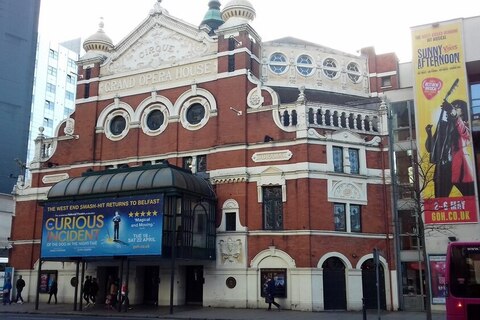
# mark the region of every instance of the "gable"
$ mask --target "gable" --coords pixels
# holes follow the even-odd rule
[[[187,63],[200,58],[216,54],[218,49],[217,42],[206,33],[199,30],[194,26],[163,13],[150,16],[122,41],[115,48],[110,57],[102,67],[101,72],[102,76],[135,71],[148,70],[167,67]]]

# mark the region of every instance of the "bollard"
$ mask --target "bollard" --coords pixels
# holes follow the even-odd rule
[[[362,298],[362,306],[363,320],[367,320],[367,316],[365,302],[365,298]]]

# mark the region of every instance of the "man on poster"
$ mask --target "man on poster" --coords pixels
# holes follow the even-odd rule
[[[118,211],[115,211],[115,215],[112,220],[114,224],[114,231],[113,235],[114,239],[112,240],[117,241],[119,240],[119,230],[121,219],[121,218]]]

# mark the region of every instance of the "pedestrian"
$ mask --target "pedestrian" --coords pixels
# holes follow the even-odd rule
[[[122,284],[121,289],[121,305],[125,306],[124,307],[124,311],[126,312],[126,311],[131,309],[129,305],[128,291],[128,287],[126,282],[125,280]]]
[[[54,296],[55,300],[55,304],[57,304],[57,299],[58,285],[56,281],[57,280],[53,280],[50,286],[49,291],[49,295],[48,304],[50,304],[52,296]]]
[[[3,293],[3,305],[9,304],[13,303],[12,302],[10,298],[11,288],[12,290],[11,278],[10,273],[6,273],[5,276],[4,280]]]
[[[280,305],[274,300],[275,296],[275,283],[274,281],[270,276],[265,283],[264,285],[265,301],[268,305],[268,310],[271,310],[271,305],[273,304],[279,309],[280,309]]]
[[[89,300],[91,293],[91,281],[90,276],[86,276],[86,279],[83,286],[83,297],[86,302],[86,303],[87,308],[90,304],[90,300]]]
[[[92,281],[90,291],[90,300],[93,304],[94,306],[96,303],[96,297],[98,293],[99,289],[98,283],[96,278],[93,278]]]
[[[114,280],[111,284],[110,286],[109,293],[111,297],[111,304],[112,308],[115,308],[118,301],[118,280]]]
[[[25,286],[26,285],[24,280],[22,279],[22,275],[20,275],[19,278],[16,283],[16,289],[17,293],[16,298],[16,302],[22,304],[24,303],[24,301],[21,294],[22,294],[23,289]]]
[[[111,294],[111,288],[114,282],[112,275],[108,275],[107,283],[106,285],[105,292],[106,290],[105,305],[106,309],[110,309],[114,308],[112,306],[113,298]]]

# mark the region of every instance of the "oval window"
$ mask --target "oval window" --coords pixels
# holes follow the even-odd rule
[[[148,114],[146,122],[147,122],[147,126],[150,130],[154,131],[157,130],[163,125],[164,121],[164,115],[162,111],[157,109],[152,111]]]
[[[282,74],[286,72],[288,68],[288,62],[287,58],[284,54],[277,52],[272,54],[270,58],[269,65],[271,71],[276,74]]]
[[[189,107],[186,114],[186,118],[188,122],[192,125],[195,125],[200,123],[205,116],[205,109],[203,105],[199,103],[195,103]]]
[[[110,130],[112,134],[112,135],[117,136],[119,135],[125,130],[126,126],[126,121],[124,117],[120,115],[117,115],[111,120],[110,125]]]

